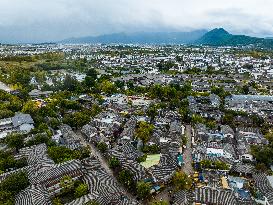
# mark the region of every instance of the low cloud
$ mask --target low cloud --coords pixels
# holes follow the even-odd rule
[[[134,0],[48,0],[44,1],[40,0],[0,0],[0,42],[40,42],[61,40],[65,38],[119,32],[154,31],[180,31],[200,29],[211,29],[217,27],[223,27],[232,33],[241,34],[246,34],[258,36],[273,36],[273,14],[271,11],[273,4],[273,0],[198,0]]]

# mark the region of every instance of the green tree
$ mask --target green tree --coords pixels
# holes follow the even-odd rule
[[[66,161],[68,161],[74,159],[83,159],[90,156],[90,152],[89,152],[88,148],[83,148],[79,150],[72,150],[63,146],[52,146],[48,148],[48,154],[51,159],[56,163],[62,163]]]
[[[61,198],[54,198],[53,201],[53,205],[64,205],[60,199]]]
[[[24,146],[24,135],[17,133],[13,133],[9,134],[5,139],[5,142],[9,148],[15,148],[17,151]]]
[[[87,71],[86,76],[92,77],[93,79],[97,79],[97,75],[98,75],[97,71],[93,68],[92,68]]]
[[[108,148],[107,144],[104,142],[100,142],[97,144],[97,148],[101,151],[99,152],[105,153]]]
[[[192,182],[191,178],[185,173],[181,171],[176,171],[172,178],[172,182],[175,187],[176,190],[189,190],[191,186]]]
[[[56,118],[51,118],[49,121],[49,126],[54,129],[55,129],[59,128],[57,127],[60,126],[61,122]]]
[[[2,109],[1,111],[0,109],[0,119],[7,118],[14,116],[14,112],[10,110],[6,109]]]
[[[29,185],[29,183],[27,175],[25,172],[18,172],[13,174],[12,174],[5,179],[0,183],[0,191],[5,191],[9,192],[14,196],[20,192],[22,190],[28,187]]]
[[[84,204],[85,205],[101,205],[99,203],[93,200],[91,201],[90,201]]]
[[[112,94],[116,92],[117,90],[116,85],[111,82],[107,80],[104,80],[100,85],[100,87],[101,91],[107,94]]]
[[[244,94],[246,95],[249,94],[249,86],[248,85],[244,85],[242,88],[243,95]]]
[[[62,188],[62,192],[67,193],[71,191],[74,187],[74,182],[72,178],[73,177],[67,176],[63,176],[61,180],[60,181],[60,187]]]
[[[147,114],[151,119],[151,123],[153,121],[158,113],[157,109],[158,111],[158,109],[156,105],[152,105],[148,108],[147,113]]]
[[[88,185],[83,183],[81,184],[75,188],[75,192],[74,194],[76,198],[79,198],[87,194],[88,192]]]
[[[205,121],[203,117],[199,115],[195,114],[193,114],[192,117],[191,122],[195,124],[198,123],[204,123]]]
[[[135,186],[135,185],[133,177],[134,177],[132,173],[128,170],[125,169],[125,170],[120,171],[118,177],[118,181],[122,184],[129,189],[133,189]]]
[[[152,135],[154,127],[153,125],[143,121],[141,121],[140,123],[139,121],[138,127],[136,131],[136,137],[142,140],[142,141],[145,145],[149,140]]]
[[[226,113],[223,118],[223,123],[226,124],[230,125],[233,124],[234,115],[231,113]]]
[[[154,201],[150,203],[148,204],[150,205],[169,205],[167,201]]]
[[[63,82],[63,89],[66,90],[70,91],[74,91],[76,90],[79,83],[78,82],[76,78],[71,76],[72,75],[66,75]]]
[[[116,168],[120,166],[120,161],[115,157],[111,157],[109,161],[109,164],[110,168]]]
[[[11,193],[12,192],[9,192],[4,190],[2,191],[1,189],[0,194],[0,204],[3,205],[13,205],[14,203],[14,198]]]
[[[27,101],[24,105],[22,109],[22,112],[25,113],[30,114],[32,116],[36,115],[37,111],[38,113],[38,108],[35,102],[31,100]]]
[[[149,183],[143,182],[145,181],[141,181],[139,182],[138,182],[136,187],[137,193],[138,196],[142,199],[148,198],[150,195],[151,188],[151,184]]]

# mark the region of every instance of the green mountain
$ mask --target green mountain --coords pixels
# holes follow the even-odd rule
[[[217,28],[208,32],[195,42],[198,44],[214,46],[240,46],[253,45],[258,47],[265,48],[273,49],[273,39],[260,38],[247,36],[245,35],[232,35],[222,28]]]

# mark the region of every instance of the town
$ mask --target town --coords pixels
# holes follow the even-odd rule
[[[0,45],[0,204],[15,205],[160,205],[202,205],[250,205],[254,204],[273,205],[273,51],[247,46],[155,45],[117,44],[51,44],[28,44]]]

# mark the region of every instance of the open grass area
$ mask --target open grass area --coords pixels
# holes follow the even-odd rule
[[[156,154],[152,155],[148,155],[146,161],[141,163],[141,165],[145,167],[145,168],[149,168],[153,166],[158,164],[160,160],[160,154]]]

